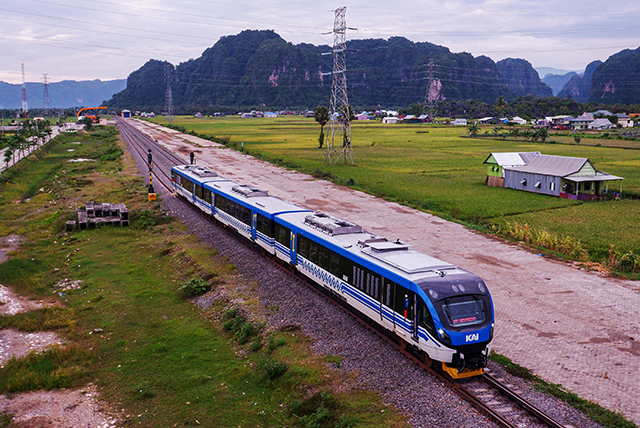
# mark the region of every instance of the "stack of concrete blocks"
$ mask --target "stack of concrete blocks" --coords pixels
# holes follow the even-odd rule
[[[78,221],[68,221],[66,224],[66,231],[73,231],[77,228],[83,230],[106,224],[116,226],[129,226],[129,212],[125,204],[97,203],[93,201],[86,201],[85,209],[77,208]]]

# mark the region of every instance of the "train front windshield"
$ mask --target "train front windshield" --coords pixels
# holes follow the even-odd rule
[[[487,312],[483,300],[473,296],[464,296],[453,298],[447,298],[442,301],[442,309],[448,321],[452,327],[465,327],[482,324],[487,320]]]

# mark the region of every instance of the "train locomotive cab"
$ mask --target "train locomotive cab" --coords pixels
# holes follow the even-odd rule
[[[442,369],[453,378],[463,378],[483,374],[490,350],[490,343],[493,337],[494,319],[493,307],[490,295],[486,286],[480,278],[473,274],[465,271],[460,275],[443,275],[437,280],[432,279],[421,287],[428,297],[435,312],[434,325],[438,340],[447,347],[455,351],[450,362],[442,362]]]

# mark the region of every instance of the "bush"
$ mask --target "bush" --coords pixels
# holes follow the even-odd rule
[[[178,290],[188,297],[192,297],[201,295],[209,291],[210,287],[208,282],[201,278],[193,278],[184,283]]]
[[[242,345],[246,343],[254,336],[258,333],[259,329],[254,326],[253,323],[246,321],[243,317],[239,315],[238,310],[235,308],[224,312],[224,317],[228,320],[223,325],[224,329],[233,333],[238,343]],[[252,349],[256,346],[252,344]],[[261,348],[261,341],[260,346]]]
[[[285,363],[274,359],[268,358],[264,358],[259,362],[259,366],[266,376],[268,380],[274,380],[283,375],[287,371],[288,367]]]

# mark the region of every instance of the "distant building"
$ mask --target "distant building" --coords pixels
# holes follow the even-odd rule
[[[464,118],[457,118],[451,123],[454,125],[462,126],[466,126],[467,124],[467,120]]]
[[[383,124],[397,124],[399,120],[398,117],[389,116],[383,118],[382,121]]]
[[[124,118],[131,118],[131,111],[126,109],[121,111],[121,117]]]
[[[485,117],[478,119],[478,121],[481,124],[500,124],[504,123],[502,119],[495,117]]]
[[[420,123],[420,119],[414,115],[406,115],[402,120],[403,123],[410,124],[415,124]]]
[[[595,120],[592,114],[586,113],[573,119],[569,119],[568,121],[572,129],[577,130],[584,130],[588,129],[588,125]]]
[[[616,113],[617,121],[618,125],[621,127],[628,127],[632,126],[631,123],[630,117],[626,114],[622,113],[618,113],[617,115]]]
[[[589,123],[587,127],[590,130],[596,130],[609,129],[613,126],[609,119],[605,118],[598,118]]]
[[[586,158],[579,158],[540,154],[540,152],[526,152],[524,153],[491,153],[484,162],[488,167],[487,180],[488,185],[545,194],[569,199],[584,200],[592,200],[597,199],[609,191],[608,186],[610,181],[619,181],[621,193],[623,178],[596,170],[592,163]]]
[[[510,123],[515,123],[519,125],[526,125],[527,123],[528,122],[524,119],[518,116],[516,116],[509,120]]]

